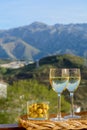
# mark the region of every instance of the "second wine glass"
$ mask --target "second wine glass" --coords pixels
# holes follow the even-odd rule
[[[69,79],[69,70],[67,69],[51,68],[50,71],[49,77],[50,83],[54,91],[57,93],[58,97],[58,108],[57,117],[55,118],[51,118],[51,120],[56,121],[60,121],[64,119],[61,117],[61,94],[62,92],[66,87],[68,83]]]
[[[71,106],[71,114],[67,116],[64,117],[67,118],[80,118],[80,116],[75,115],[74,112],[74,106],[73,108],[74,104],[73,101],[74,103],[73,99],[74,93],[75,91],[78,87],[80,83],[81,78],[80,69],[76,68],[72,68],[70,69],[69,70],[69,82],[67,86],[68,91],[70,92]]]

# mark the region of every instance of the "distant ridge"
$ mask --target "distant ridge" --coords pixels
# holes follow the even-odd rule
[[[29,25],[21,27],[5,30],[0,30],[0,58],[20,59],[31,60],[36,60],[41,58],[45,56],[56,54],[72,54],[80,56],[84,57],[83,56],[86,54],[87,50],[87,24],[68,24],[66,25],[62,24],[48,25],[44,23],[38,22],[34,22]]]

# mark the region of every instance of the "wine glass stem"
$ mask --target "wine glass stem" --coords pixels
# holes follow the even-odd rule
[[[57,114],[58,112],[57,117],[59,121],[61,117],[61,94],[59,92],[58,97],[58,110]]]
[[[71,114],[73,118],[74,114],[74,107],[73,98],[73,94],[74,96],[73,92],[70,92],[71,104]]]

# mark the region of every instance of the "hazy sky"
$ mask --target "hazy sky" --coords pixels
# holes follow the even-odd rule
[[[49,25],[52,25],[58,23],[68,24],[71,23],[87,23],[87,0],[0,0],[0,29],[6,29],[13,28],[21,26],[28,25],[36,21],[45,23]]]

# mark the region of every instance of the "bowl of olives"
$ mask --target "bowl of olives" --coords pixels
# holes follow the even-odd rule
[[[48,117],[49,111],[48,113],[49,109],[49,102],[47,101],[40,101],[42,102],[38,101],[28,101],[27,104],[27,115],[28,119],[33,120],[47,120],[48,118]]]

